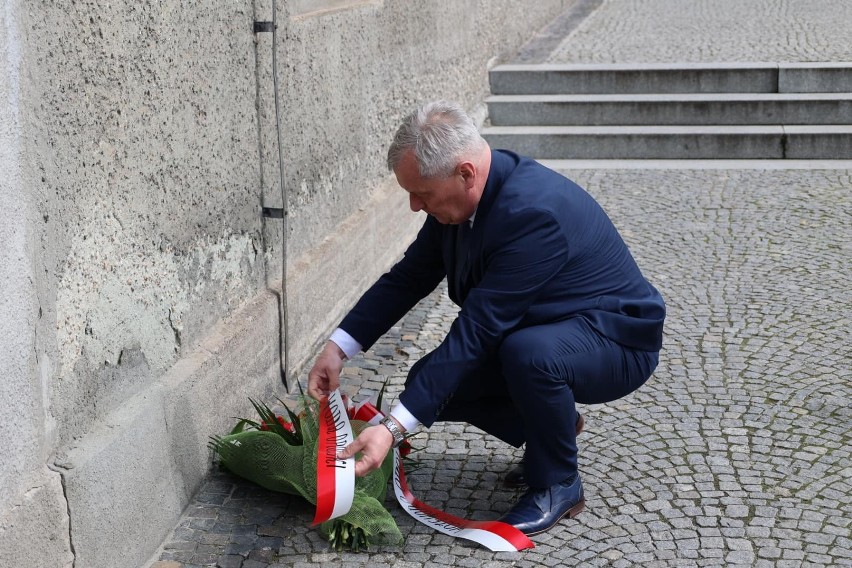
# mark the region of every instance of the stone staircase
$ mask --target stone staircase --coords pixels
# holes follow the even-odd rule
[[[492,147],[510,149],[538,159],[680,160],[745,159],[852,160],[852,62],[848,63],[766,63],[577,65],[527,64],[500,65],[490,70],[491,95],[487,100],[490,122],[481,131]]]

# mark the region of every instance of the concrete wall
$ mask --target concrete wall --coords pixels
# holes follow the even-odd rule
[[[0,567],[141,566],[171,528],[210,465],[206,437],[224,431],[235,415],[248,415],[248,396],[263,397],[280,388],[279,315],[282,263],[282,221],[262,219],[259,207],[281,205],[272,86],[271,34],[252,34],[252,21],[271,19],[271,1],[29,2],[6,0],[0,5],[0,326],[0,447]],[[423,219],[406,211],[406,200],[384,168],[384,152],[398,119],[420,101],[444,96],[474,107],[487,90],[487,65],[512,51],[565,7],[562,0],[537,2],[535,11],[511,0],[313,1],[279,3],[278,54],[285,187],[289,192],[287,292],[292,370],[301,368],[357,295],[399,255]]]
[[[6,4],[0,12],[0,329],[0,409],[3,417],[0,424],[0,566],[38,566],[37,555],[46,562],[45,566],[70,566],[73,558],[68,537],[69,518],[59,475],[48,468],[49,443],[44,434],[50,418],[45,408],[49,389],[36,331],[43,314],[37,295],[34,260],[38,246],[37,238],[38,222],[24,155],[25,137],[21,83],[23,57],[19,21]]]

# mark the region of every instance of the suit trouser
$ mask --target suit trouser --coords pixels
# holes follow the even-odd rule
[[[578,469],[575,425],[577,418],[575,403],[591,404],[609,402],[627,395],[645,383],[658,363],[658,353],[629,349],[602,336],[584,318],[576,317],[569,320],[517,330],[505,338],[496,355],[487,361],[476,374],[466,377],[438,418],[439,421],[465,421],[516,447],[525,443],[525,476],[531,488],[544,488],[566,479]],[[412,367],[408,377],[410,381],[430,354]]]

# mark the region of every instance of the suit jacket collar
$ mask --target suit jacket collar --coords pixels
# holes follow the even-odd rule
[[[520,157],[516,154],[512,152],[504,150],[491,150],[491,164],[483,194],[476,210],[476,216],[477,220],[484,220],[488,213],[506,179],[510,176],[520,161]]]
[[[473,225],[475,234],[477,222],[481,228],[488,216],[488,213],[496,200],[504,183],[514,171],[521,159],[518,155],[507,150],[491,150],[491,167],[488,172],[488,178],[485,183],[485,188],[482,192],[482,195],[476,208],[476,220]]]
[[[488,219],[489,211],[496,200],[502,187],[514,170],[520,160],[519,156],[511,152],[499,150],[492,150],[492,156],[491,165],[485,187],[475,213],[475,220],[465,239],[464,246],[456,248],[456,267],[454,283],[456,300],[460,305],[464,301],[471,286],[476,284],[475,278],[471,279],[471,265],[477,262],[481,253],[483,236]],[[461,237],[458,232],[467,228],[456,227],[456,243]]]

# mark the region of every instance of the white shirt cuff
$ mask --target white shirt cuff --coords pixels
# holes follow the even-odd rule
[[[353,337],[341,328],[337,328],[331,335],[329,339],[335,343],[344,353],[348,359],[350,359],[362,350],[362,346]]]
[[[391,412],[391,416],[401,425],[406,432],[410,432],[417,428],[420,424],[419,420],[410,413],[401,402],[398,402]]]

